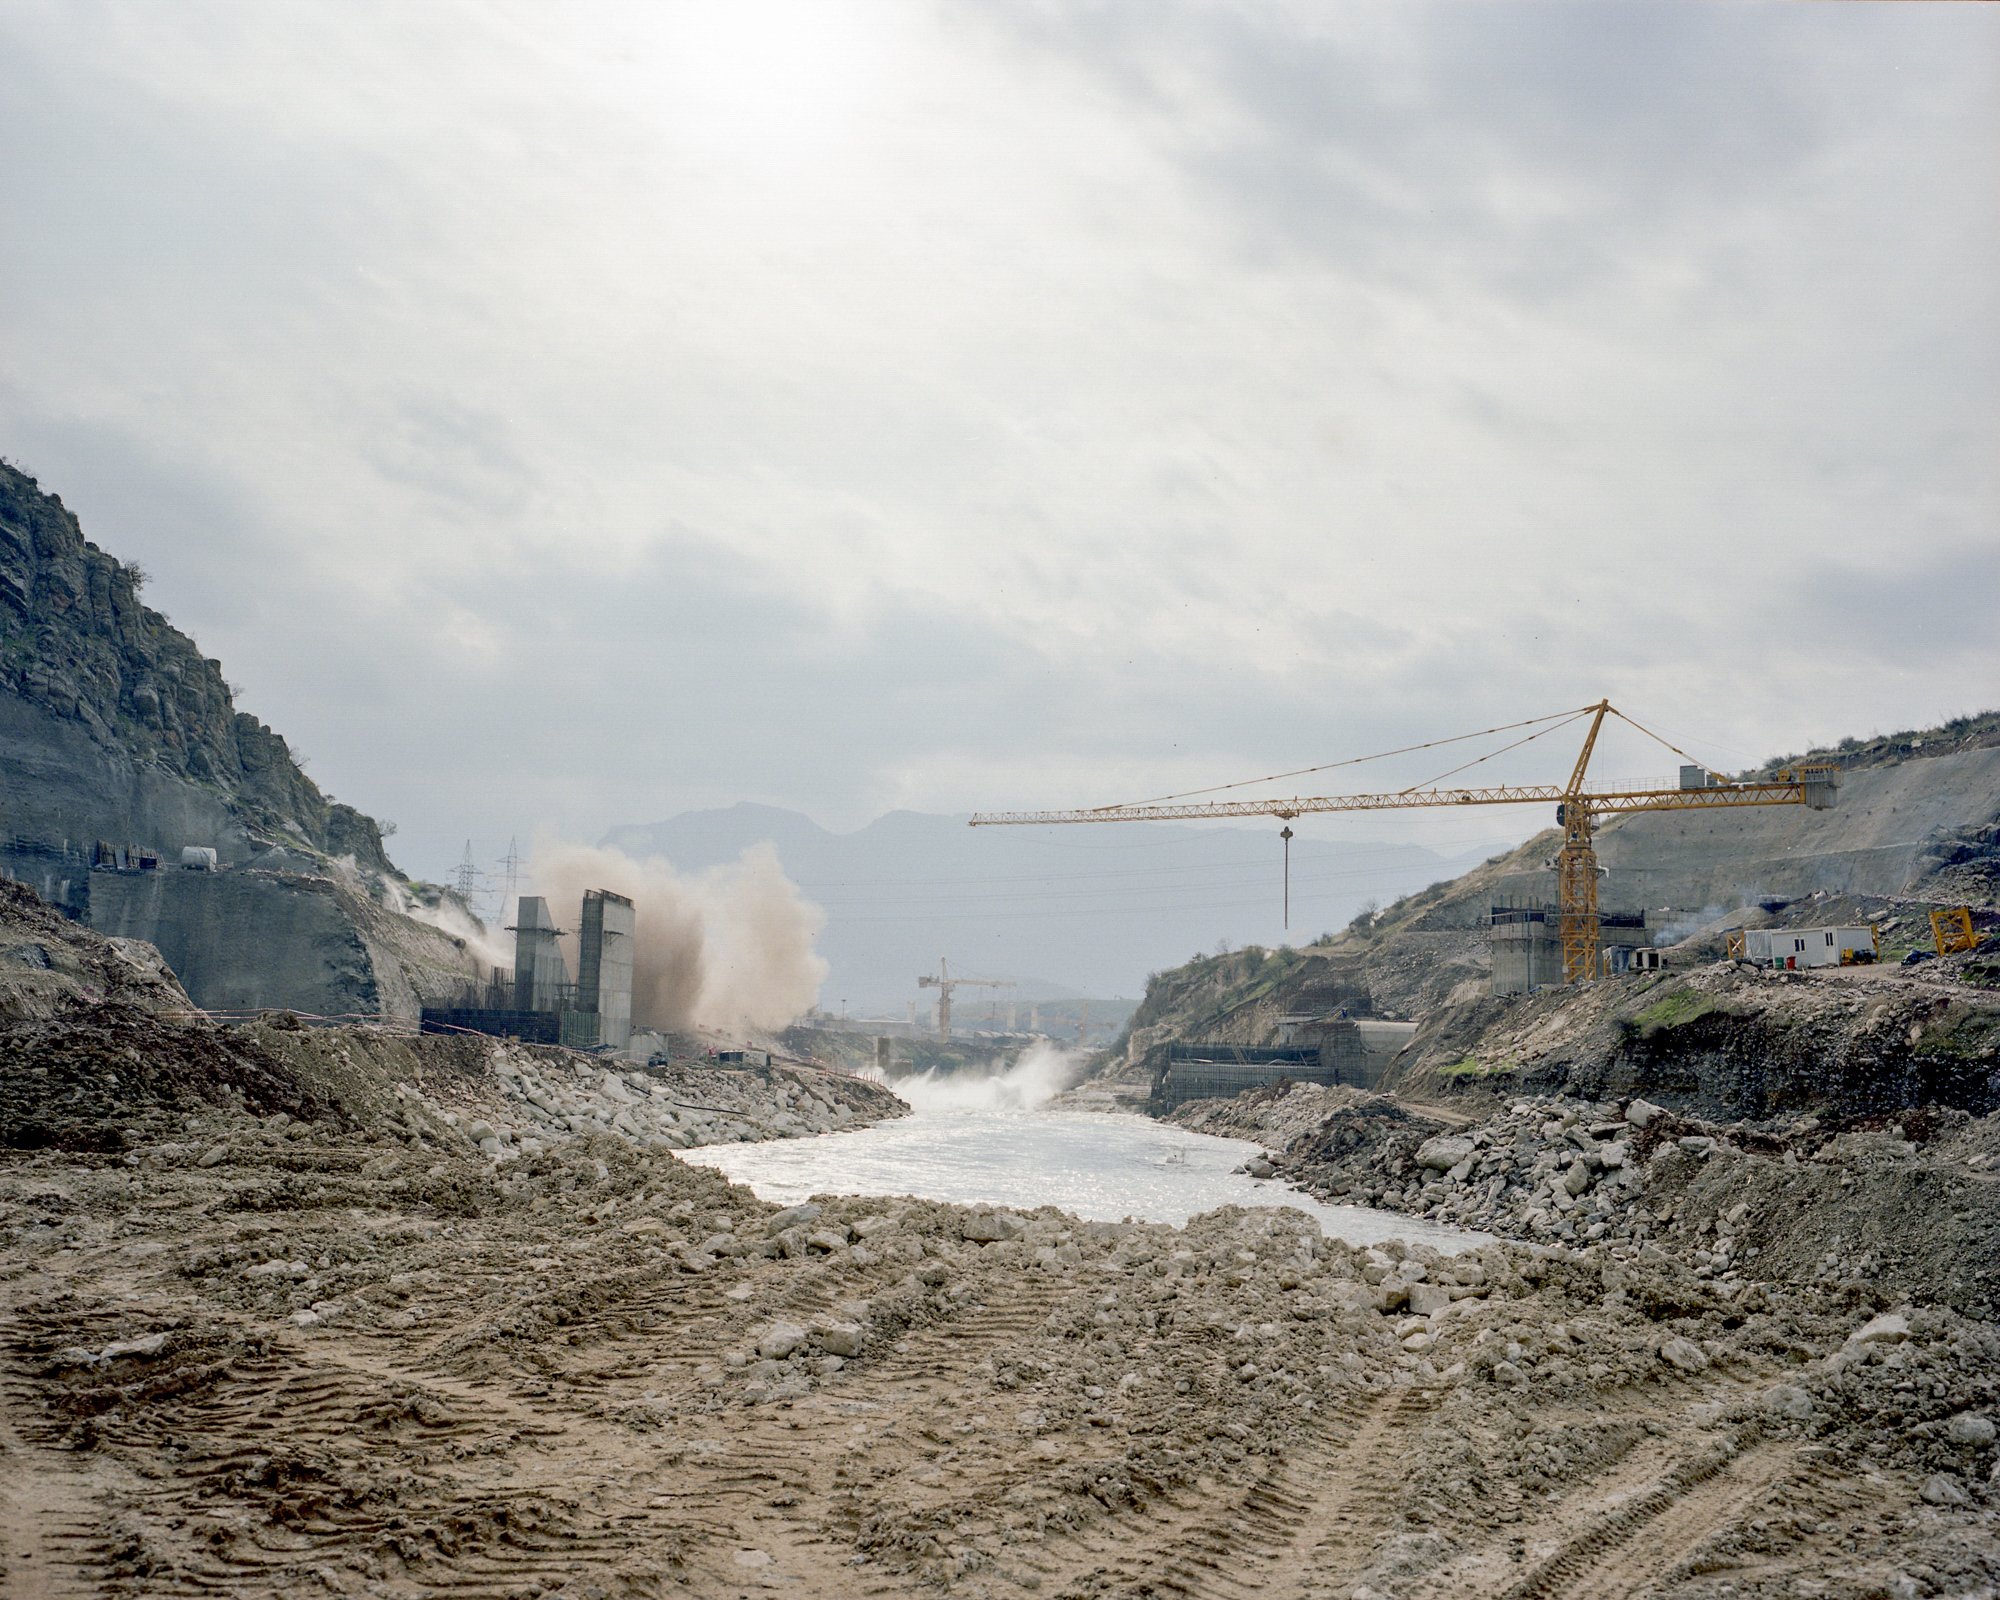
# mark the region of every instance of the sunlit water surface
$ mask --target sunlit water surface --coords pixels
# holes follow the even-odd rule
[[[700,1147],[682,1152],[683,1159],[713,1167],[771,1202],[795,1203],[817,1194],[900,1194],[957,1203],[1031,1209],[1049,1204],[1090,1220],[1136,1219],[1177,1224],[1220,1206],[1293,1207],[1315,1218],[1326,1235],[1358,1245],[1396,1238],[1452,1251],[1475,1246],[1489,1237],[1367,1208],[1328,1205],[1280,1182],[1255,1180],[1234,1170],[1260,1151],[1254,1143],[1201,1135],[1140,1116],[1039,1109],[1060,1081],[1062,1062],[1048,1063],[1031,1054],[1006,1074],[982,1080],[901,1080],[892,1087],[914,1106],[912,1116],[853,1131],[808,1138]]]

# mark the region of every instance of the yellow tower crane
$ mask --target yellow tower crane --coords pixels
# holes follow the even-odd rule
[[[1238,788],[1544,724],[1539,730],[1422,785],[1395,792],[1253,800],[1191,801],[1188,795],[1167,796],[1157,801],[1086,809],[975,814],[971,826],[1063,824],[1269,816],[1287,824],[1303,814],[1553,802],[1564,839],[1556,860],[1559,937],[1565,983],[1581,982],[1595,976],[1599,933],[1598,866],[1593,840],[1599,817],[1642,812],[1792,804],[1822,809],[1833,803],[1831,770],[1821,766],[1798,766],[1757,782],[1729,782],[1615,709],[1606,698],[1591,706],[1366,757],[1219,787]],[[1616,716],[1680,756],[1685,765],[1680,788],[1586,788],[1588,766],[1606,715]],[[1441,787],[1442,780],[1585,717],[1590,718],[1584,741],[1566,784]]]
[[[953,990],[958,987],[1010,988],[1016,986],[1012,980],[996,980],[950,974],[947,960],[941,956],[938,975],[921,975],[918,980],[920,988],[935,988],[939,990],[938,1015],[939,1039],[948,1042],[951,1035],[951,999]]]

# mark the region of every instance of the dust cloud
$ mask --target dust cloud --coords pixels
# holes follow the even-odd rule
[[[641,1025],[672,1029],[769,1030],[784,1027],[814,1004],[829,967],[813,946],[826,917],[786,876],[771,845],[750,847],[736,862],[686,875],[661,858],[636,859],[616,849],[559,843],[538,845],[529,868],[533,891],[546,897],[560,926],[573,927],[584,891],[606,888],[636,902],[634,1020]]]
[[[435,904],[426,903],[407,891],[393,879],[385,876],[379,878],[385,902],[390,909],[413,920],[429,925],[462,942],[471,950],[483,968],[498,967],[511,971],[514,965],[514,953],[511,942],[466,911],[456,899],[442,898]]]
[[[436,929],[463,944],[482,967],[513,968],[514,954],[511,943],[500,938],[496,932],[469,912],[456,898],[442,897],[434,904],[421,899],[394,876],[363,869],[352,854],[332,859],[327,866],[333,879],[355,895],[378,901],[391,912]]]

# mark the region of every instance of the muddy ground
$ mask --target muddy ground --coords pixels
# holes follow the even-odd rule
[[[1992,1323],[1846,1281],[1788,1286],[1716,1279],[1656,1249],[1625,1261],[1560,1245],[1496,1244],[1459,1259],[1330,1245],[1296,1213],[1218,1213],[1182,1230],[854,1198],[783,1213],[666,1151],[600,1131],[496,1163],[480,1151],[319,1118],[214,1108],[140,1114],[118,1150],[14,1150],[0,1162],[0,1300],[5,1322],[0,1530],[7,1594],[740,1595],[1882,1595],[1992,1592],[2000,1344]]]
[[[208,1026],[175,1015],[170,982],[54,927],[12,945],[27,976],[0,1001],[0,1592],[10,1596],[935,1596],[1885,1596],[1994,1593],[2000,1333],[1971,1301],[1877,1272],[1766,1274],[1755,1255],[1672,1227],[1577,1232],[1616,1165],[1569,1174],[1606,1117],[1506,1145],[1531,1200],[1561,1171],[1557,1227],[1455,1256],[1330,1244],[1297,1212],[1219,1212],[1181,1229],[851,1197],[781,1211],[674,1154],[688,1104],[755,1137],[894,1109],[873,1085],[691,1073],[668,1083],[489,1044]],[[1897,1139],[1941,1160],[1968,1131],[1904,1125]],[[1673,1138],[1640,1161],[1699,1161]],[[1560,1137],[1575,1155],[1537,1171]]]

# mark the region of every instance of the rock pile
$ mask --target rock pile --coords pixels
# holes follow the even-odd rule
[[[2000,1117],[1932,1110],[1832,1124],[1811,1116],[1754,1124],[1712,1123],[1676,1114],[1643,1099],[1592,1101],[1552,1096],[1516,1098],[1479,1123],[1452,1126],[1339,1089],[1296,1086],[1180,1108],[1174,1120],[1206,1131],[1258,1138],[1274,1147],[1277,1173],[1325,1200],[1362,1204],[1518,1239],[1570,1245],[1627,1260],[1650,1244],[1672,1251],[1700,1277],[1735,1286],[1763,1279],[1836,1282],[1873,1278],[1895,1290],[1989,1315],[2000,1309],[2000,1208],[1992,1204],[1988,1174],[2000,1159]]]
[[[528,1046],[481,1042],[484,1057],[473,1074],[416,1074],[388,1085],[390,1120],[407,1138],[455,1148],[469,1143],[496,1164],[534,1155],[576,1138],[604,1133],[647,1148],[671,1150],[712,1144],[807,1136],[853,1128],[908,1110],[881,1084],[841,1074],[775,1066],[749,1071],[630,1066],[626,1063]]]
[[[816,1135],[856,1127],[904,1108],[876,1084],[844,1075],[778,1068],[751,1073],[587,1065],[583,1060],[556,1060],[503,1049],[495,1052],[494,1072],[513,1117],[468,1128],[490,1158],[504,1159],[510,1150],[530,1151],[581,1133],[610,1132],[654,1148],[677,1149],[709,1144]]]

